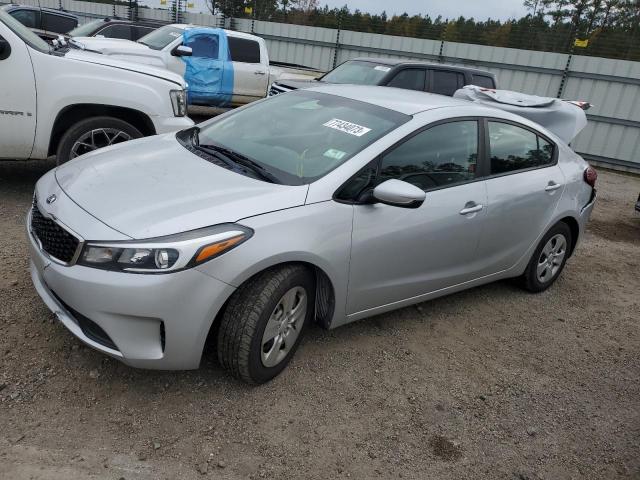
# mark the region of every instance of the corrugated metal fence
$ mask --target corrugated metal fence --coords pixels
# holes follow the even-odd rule
[[[225,19],[219,16],[181,12],[181,22],[232,28],[262,36],[267,41],[271,60],[299,64],[326,71],[346,60],[359,56],[394,57],[468,65],[487,69],[497,74],[500,87],[543,96],[557,97],[560,91],[562,99],[589,100],[594,106],[589,112],[589,124],[574,142],[573,148],[594,163],[640,173],[640,62],[635,62],[583,56],[543,52],[411,38],[243,19]],[[79,15],[82,21],[112,15],[127,16],[128,7],[72,0],[40,0],[40,5],[55,8],[62,7]],[[170,21],[173,15],[167,10],[139,8],[138,17]],[[21,3],[37,5],[39,0],[22,0]]]

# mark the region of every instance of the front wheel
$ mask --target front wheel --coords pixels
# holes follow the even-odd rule
[[[524,287],[531,292],[540,292],[545,290],[551,286],[556,280],[563,269],[568,258],[572,240],[571,230],[566,223],[560,222],[550,229],[540,242],[537,247],[522,277]]]
[[[286,367],[296,351],[305,329],[314,314],[315,292],[314,277],[308,269],[301,265],[290,265],[268,270],[251,279],[236,291],[230,299],[221,320],[217,341],[218,360],[235,377],[248,383],[255,384],[265,383],[276,376]]]
[[[70,127],[63,135],[58,146],[56,158],[59,165],[64,163],[76,157],[95,150],[101,148],[113,145],[137,138],[141,138],[143,134],[131,124],[122,120],[116,118],[103,116],[85,119],[78,122]]]

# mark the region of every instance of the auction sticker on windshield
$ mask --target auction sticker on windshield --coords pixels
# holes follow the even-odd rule
[[[371,131],[371,129],[363,126],[340,119],[335,118],[323,124],[324,126],[335,129],[354,136],[360,137]]]

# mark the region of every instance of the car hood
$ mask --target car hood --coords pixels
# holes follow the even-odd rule
[[[149,47],[140,43],[129,40],[97,37],[73,37],[74,41],[81,44],[87,49],[101,52],[124,51],[136,51],[143,52],[147,50],[151,50]]]
[[[222,223],[239,221],[244,218],[302,205],[304,205],[309,185],[293,186],[273,184],[247,177],[211,163],[191,153],[178,143],[173,133],[161,136],[150,137],[99,150],[71,161],[58,168],[55,174],[58,184],[71,199],[91,215],[112,228],[132,238],[143,239],[183,232]]]
[[[135,72],[167,80],[179,85],[183,88],[187,87],[185,80],[179,75],[164,68],[119,59],[86,50],[72,49],[65,54],[65,58],[112,67]]]

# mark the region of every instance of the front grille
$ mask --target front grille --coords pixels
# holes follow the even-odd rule
[[[79,245],[79,240],[52,220],[43,216],[38,208],[37,203],[34,198],[31,217],[31,231],[39,241],[42,249],[52,257],[66,263],[72,262]]]
[[[58,301],[73,317],[85,336],[99,344],[114,350],[118,350],[114,342],[104,330],[97,324],[72,308],[61,299],[56,293],[51,290],[51,292]]]

